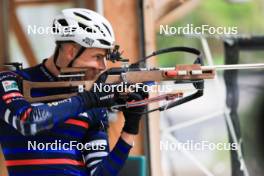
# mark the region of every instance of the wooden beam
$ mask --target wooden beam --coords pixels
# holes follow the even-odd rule
[[[0,1],[0,65],[1,65],[7,60],[8,56],[8,45],[7,34],[8,36],[7,29],[8,29],[7,22],[7,14],[8,6],[7,1]],[[1,142],[0,145],[0,175],[3,176],[7,176],[7,170],[5,164],[4,158],[1,147]]]
[[[156,26],[156,30],[158,30],[161,24],[162,25],[167,25],[172,23],[173,22],[182,18],[192,11],[193,9],[197,7],[200,2],[200,0],[190,0],[185,2],[179,6],[178,6],[173,10],[172,10],[166,15],[162,15],[164,16],[158,19],[157,20],[155,26]]]
[[[164,17],[166,15],[173,10],[187,1],[189,0],[168,0],[164,3],[160,5],[162,6],[155,6],[156,15],[155,16],[155,20],[157,21]]]
[[[60,3],[74,3],[77,1],[75,0],[15,0],[14,4],[16,7],[19,6],[26,6],[24,5],[36,6],[50,4],[58,3],[62,4]]]
[[[9,13],[10,21],[10,26],[11,30],[13,30],[17,38],[19,45],[21,48],[30,66],[33,66],[38,64],[37,60],[35,56],[32,48],[31,45],[24,32],[17,16],[15,7],[14,6],[14,1],[12,0],[10,2],[10,9]]]
[[[4,8],[4,1],[0,1],[0,64],[4,63],[3,62],[4,55],[4,51],[5,51],[3,47],[5,46],[5,42],[4,44],[5,37],[3,37],[7,34],[4,33],[4,10],[3,12]]]
[[[128,1],[120,0],[116,0],[114,1],[104,1],[104,15],[111,23],[113,27],[115,33],[116,39],[116,43],[120,45],[121,52],[123,49],[124,51],[123,55],[125,58],[129,58],[131,63],[135,62],[137,58],[139,58],[140,53],[140,49],[138,45],[139,41],[139,27],[137,11],[137,1],[135,0]],[[109,135],[111,147],[115,144],[118,137],[119,137],[124,124],[124,118],[120,112],[116,121],[110,124]],[[130,155],[143,155],[144,151],[142,127],[141,128],[140,133],[137,137],[135,141],[135,147],[131,150]],[[119,64],[109,64],[110,67],[115,66],[119,66]]]
[[[1,145],[0,146],[0,175],[3,176],[7,176],[8,174],[7,173],[7,169],[6,169],[4,157],[2,152]]]
[[[7,16],[8,8],[8,1],[1,1],[0,4],[0,64],[8,60],[9,55],[8,48],[8,29],[8,14]]]
[[[150,168],[151,176],[162,176],[161,162],[160,145],[160,113],[158,112],[154,112],[149,114],[148,124],[149,128],[149,132],[150,152]],[[144,23],[145,33],[145,51],[147,55],[151,53],[156,50],[156,43],[155,22],[155,0],[144,0],[144,19],[145,25]],[[157,65],[156,60],[155,58],[148,61],[147,64],[148,67],[154,67]],[[158,107],[160,105],[157,103],[149,105],[149,109],[153,109]],[[150,97],[155,96],[157,95],[151,92]]]
[[[96,7],[95,2],[95,0],[83,0],[85,1],[84,4],[85,8],[92,9],[90,10],[95,10],[95,5]]]

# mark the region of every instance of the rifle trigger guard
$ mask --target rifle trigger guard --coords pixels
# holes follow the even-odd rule
[[[84,92],[84,85],[78,85],[78,92],[80,93]]]
[[[110,107],[111,111],[116,112],[118,112],[118,109],[124,107],[128,106],[126,104],[122,104],[120,105],[115,105]]]
[[[120,77],[121,75],[121,80],[126,83],[127,82],[128,82],[126,77],[126,73],[121,73]]]

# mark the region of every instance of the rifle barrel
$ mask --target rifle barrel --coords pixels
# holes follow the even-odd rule
[[[235,64],[225,65],[221,65],[205,66],[201,66],[202,69],[208,69],[223,70],[235,70],[250,69],[264,69],[264,63],[259,63],[257,64]]]
[[[234,70],[251,69],[264,69],[264,63],[258,63],[256,64],[237,64],[221,65],[204,66],[201,66],[201,69],[204,70]],[[158,69],[166,71],[171,70],[175,70],[175,67],[168,67],[166,68],[160,68]]]

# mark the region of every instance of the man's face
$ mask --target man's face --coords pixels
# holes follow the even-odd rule
[[[95,79],[98,75],[99,74],[106,69],[106,49],[98,48],[86,48],[83,53],[74,61],[73,66],[74,67],[87,68],[87,72],[86,79],[91,79],[91,80]],[[60,62],[61,65],[66,66],[68,65],[77,53],[79,51],[80,47],[72,45],[65,45],[63,49],[62,55]]]
[[[99,74],[106,69],[106,49],[96,48],[87,48],[81,55],[81,56],[77,58],[73,64],[73,67],[87,67],[88,69],[86,77],[88,79],[95,79],[98,74]]]

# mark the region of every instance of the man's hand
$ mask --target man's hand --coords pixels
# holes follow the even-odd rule
[[[139,106],[141,107],[127,108],[126,108],[122,110],[125,118],[125,123],[123,129],[124,132],[131,134],[138,134],[139,129],[139,125],[142,114],[146,109],[146,106]],[[148,93],[143,91],[144,90],[139,90],[141,91],[135,92],[130,94],[128,101],[132,101],[134,100],[138,101],[142,100],[146,98],[148,98]]]
[[[108,92],[101,91],[94,89],[94,86],[90,91],[86,91],[82,93],[79,93],[78,96],[83,100],[85,107],[85,108],[89,109],[92,108],[109,107],[113,106],[119,103],[126,103],[120,99],[120,95],[117,91],[113,90],[112,90]],[[102,74],[99,77],[96,81],[95,84],[102,84],[102,90],[106,90],[104,88],[104,86],[109,86],[105,84],[105,82],[108,76],[107,71]]]
[[[96,91],[90,90],[92,91],[86,91],[82,93],[79,93],[78,95],[82,100],[84,104],[85,108],[89,109],[92,108],[109,107],[110,107],[116,104],[116,102],[119,96],[117,92],[102,92]]]

